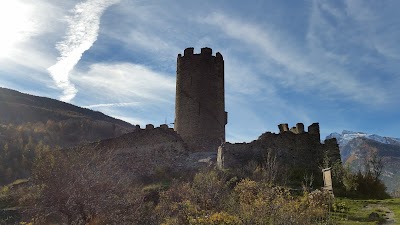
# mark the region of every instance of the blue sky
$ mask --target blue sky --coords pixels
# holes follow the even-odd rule
[[[197,53],[204,47],[210,47],[224,56],[225,65],[226,110],[229,114],[227,129],[227,141],[235,142],[252,141],[265,131],[278,132],[278,123],[288,123],[292,126],[301,121],[307,126],[314,122],[320,122],[322,140],[330,133],[345,130],[360,131],[398,138],[400,102],[400,17],[398,13],[400,1],[337,0],[279,1],[242,1],[222,0],[218,1],[138,0],[34,0],[5,0],[0,3],[0,86],[31,94],[63,100],[79,106],[90,108],[135,124],[145,125],[151,123],[156,125],[173,122],[174,114],[176,57],[187,47],[194,47]]]

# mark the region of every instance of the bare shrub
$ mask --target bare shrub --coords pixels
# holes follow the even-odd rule
[[[233,173],[239,177],[243,178],[250,177],[252,180],[265,182],[266,183],[284,185],[287,181],[287,176],[288,172],[286,168],[280,165],[275,154],[269,151],[265,156],[261,162],[251,161],[242,168],[233,171]]]
[[[97,221],[97,224],[115,224],[120,223],[139,224],[147,206],[144,200],[145,196],[140,185],[137,185],[129,175],[120,170],[115,161],[113,151],[105,151],[103,152],[85,149],[67,152],[55,151],[42,152],[36,160],[32,176],[32,180],[35,186],[39,189],[37,198],[31,200],[34,204],[24,211],[26,218],[31,218],[37,223],[52,222],[72,224],[87,224],[93,221]]]

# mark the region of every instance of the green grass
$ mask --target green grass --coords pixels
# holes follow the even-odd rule
[[[400,199],[373,200],[355,200],[343,198],[338,198],[335,200],[335,204],[341,206],[336,208],[336,212],[332,212],[332,219],[338,223],[336,224],[343,224],[347,225],[358,224],[381,224],[386,221],[385,219],[390,210],[394,213],[394,218],[397,223],[400,223]],[[374,212],[378,214],[380,218],[370,219],[369,216],[370,214]],[[390,209],[386,211],[385,208]]]
[[[395,215],[395,217],[394,217],[397,223],[400,223],[400,198],[395,198],[397,199],[392,199],[384,200],[384,201],[389,209],[391,209]]]

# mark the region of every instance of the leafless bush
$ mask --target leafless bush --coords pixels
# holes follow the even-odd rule
[[[238,175],[241,177],[251,177],[253,180],[265,182],[265,183],[278,184],[282,185],[286,183],[287,173],[287,169],[279,164],[276,155],[269,151],[268,152],[261,163],[255,161],[251,161],[243,167],[243,172]]]
[[[140,185],[135,184],[133,179],[128,174],[123,172],[117,165],[114,159],[115,155],[113,151],[99,151],[83,149],[66,152],[56,151],[42,152],[36,161],[32,176],[33,182],[39,189],[38,196],[32,200],[34,204],[25,211],[25,216],[32,219],[38,223],[43,223],[47,221],[54,222],[72,224],[87,224],[93,221],[97,221],[96,224],[138,224],[147,206],[144,200],[145,196]]]
[[[313,174],[309,175],[308,174],[304,174],[302,186],[303,190],[303,192],[308,193],[312,190],[314,179],[314,178]]]

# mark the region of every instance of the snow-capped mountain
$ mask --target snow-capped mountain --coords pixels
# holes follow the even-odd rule
[[[361,132],[344,131],[341,133],[333,133],[327,136],[325,139],[336,138],[339,145],[342,161],[344,163],[350,166],[350,168],[355,172],[363,168],[364,159],[372,153],[377,153],[379,157],[381,157],[385,164],[383,173],[381,178],[387,187],[388,193],[398,189],[400,182],[400,138],[385,137],[374,134],[370,134]]]
[[[341,134],[335,132],[327,136],[326,139],[335,138],[336,138],[340,147],[346,146],[350,141],[356,138],[363,138],[379,142],[385,144],[399,145],[400,147],[400,138],[387,137],[383,137],[375,134],[370,134],[362,132],[356,132],[344,130]]]

